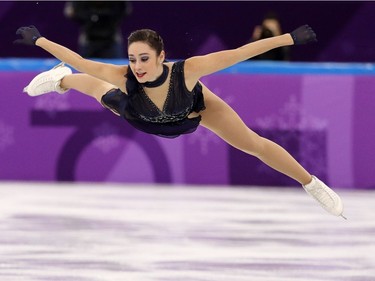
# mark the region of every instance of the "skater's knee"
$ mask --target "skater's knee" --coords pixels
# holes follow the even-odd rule
[[[265,139],[257,134],[251,131],[250,132],[246,137],[246,135],[242,135],[239,142],[235,143],[232,143],[232,145],[248,154],[258,157],[262,155],[265,149]]]
[[[249,143],[249,147],[250,153],[254,156],[258,157],[258,158],[262,156],[265,150],[266,144],[266,139],[256,134],[255,134],[253,135],[252,135]]]

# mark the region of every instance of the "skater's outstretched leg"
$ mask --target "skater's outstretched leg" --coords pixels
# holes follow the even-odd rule
[[[308,193],[320,203],[325,210],[336,216],[341,216],[343,211],[343,205],[339,196],[321,181],[309,173],[283,148],[277,144],[267,139],[260,136],[251,130],[241,119],[238,115],[231,107],[205,87],[203,86],[206,109],[202,113],[202,120],[201,124],[211,130],[228,143],[234,147],[242,151],[258,158],[272,168],[294,179],[301,184]]]

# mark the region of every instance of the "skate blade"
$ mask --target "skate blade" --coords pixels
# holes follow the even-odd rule
[[[346,220],[348,219],[342,214],[339,216]]]

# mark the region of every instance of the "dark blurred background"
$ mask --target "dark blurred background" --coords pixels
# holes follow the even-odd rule
[[[122,23],[122,32],[126,40],[131,31],[142,28],[150,28],[159,32],[164,39],[168,58],[172,59],[185,58],[190,56],[228,48],[236,48],[250,41],[254,27],[260,23],[267,12],[275,11],[280,19],[283,32],[288,32],[301,25],[307,23],[312,26],[318,35],[318,44],[300,47],[294,47],[291,51],[291,61],[370,62],[375,62],[375,39],[374,35],[375,25],[374,17],[375,13],[375,2],[365,1],[337,1],[321,2],[313,1],[309,2],[303,1],[261,1],[198,1],[189,2],[181,1],[131,1],[132,7],[132,12]],[[0,57],[50,57],[49,54],[37,48],[27,48],[13,45],[12,41],[16,38],[15,33],[17,27],[34,24],[44,36],[69,48],[77,50],[79,30],[77,23],[64,16],[65,1],[30,1],[26,2],[4,1],[0,3],[0,23],[2,31],[2,37],[0,47]]]

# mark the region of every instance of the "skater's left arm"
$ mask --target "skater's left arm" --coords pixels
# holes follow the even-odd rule
[[[307,24],[296,29],[290,33],[286,33],[281,35],[252,42],[235,49],[221,51],[208,54],[207,55],[191,57],[185,61],[185,80],[198,80],[203,76],[211,74],[258,55],[278,47],[291,45],[304,44],[316,41],[316,34]]]
[[[23,38],[15,41],[15,43],[19,43],[29,45],[35,45],[40,47],[48,52],[58,59],[68,64],[78,71],[88,74],[122,88],[124,87],[126,78],[124,76],[127,71],[127,66],[122,66],[111,64],[98,62],[84,58],[75,52],[40,35],[39,31],[33,26],[28,27],[22,27],[17,30],[17,34],[20,34]]]

